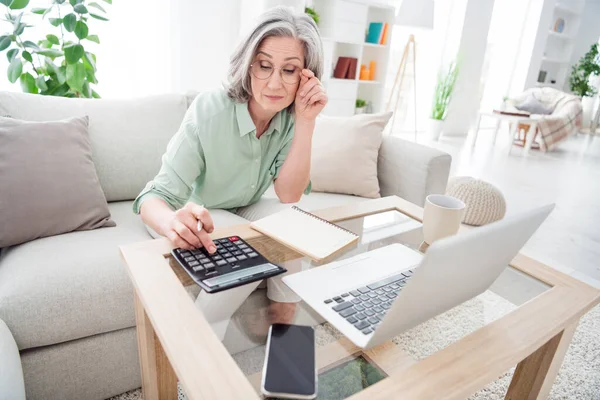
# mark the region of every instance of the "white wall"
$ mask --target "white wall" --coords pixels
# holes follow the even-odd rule
[[[600,38],[600,0],[586,0],[578,33],[575,40],[571,59],[567,71],[567,76],[565,82],[564,89],[569,91],[568,77],[570,76],[572,66],[577,63],[580,58],[587,52],[592,44],[597,42]]]
[[[476,117],[480,100],[480,83],[483,64],[487,43],[487,38],[494,4],[494,0],[468,0],[464,20],[458,53],[460,62],[460,68],[452,98],[448,110],[448,116],[444,125],[444,135],[450,135],[463,136],[468,134],[469,128]]]

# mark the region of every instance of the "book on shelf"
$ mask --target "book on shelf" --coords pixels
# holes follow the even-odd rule
[[[356,78],[356,74],[358,58],[350,58],[350,61],[346,78],[349,79],[355,80]]]
[[[370,22],[366,40],[367,43],[378,44],[380,43],[382,32],[383,32],[384,24],[380,22]]]
[[[333,77],[339,79],[345,79],[348,73],[349,68],[350,64],[350,58],[348,57],[339,57],[337,61],[336,68],[335,66]]]
[[[385,23],[383,29],[383,30],[379,44],[384,45],[386,44],[387,38],[388,33],[389,25],[388,23]]]

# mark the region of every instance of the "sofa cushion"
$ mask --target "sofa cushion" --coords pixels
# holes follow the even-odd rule
[[[68,118],[88,115],[90,119],[89,128],[93,158],[102,188],[108,201],[132,200],[157,173],[161,164],[161,157],[165,150],[168,142],[177,130],[187,109],[187,98],[182,95],[164,95],[128,100],[76,99],[7,92],[0,91],[0,115],[20,119],[34,121],[53,121]]]
[[[254,221],[277,212],[291,207],[291,204],[287,204],[281,203],[276,194],[272,184],[262,197],[260,201],[251,205],[238,209],[237,214],[250,221]],[[314,192],[308,195],[303,195],[299,202],[294,204],[307,211],[315,210],[343,205],[368,200],[361,197],[341,194],[321,193]]]
[[[92,158],[88,129],[88,117],[79,117],[61,121],[43,122],[34,122],[0,117],[0,188],[0,205],[0,248],[18,244],[39,238],[74,231],[80,231],[113,226],[106,200],[98,181],[98,177]]]
[[[20,349],[48,345],[133,326],[135,325],[132,285],[121,260],[118,246],[129,243],[151,239],[139,217],[131,212],[132,201],[109,204],[109,209],[117,227],[69,233],[40,239],[20,245],[3,249],[0,255],[0,316],[10,328]]]
[[[350,117],[337,117],[319,116],[316,121],[315,130],[312,142],[311,165],[311,180],[313,192],[322,192],[347,194],[370,198],[380,198],[377,164],[379,150],[382,142],[383,131],[393,113],[387,112],[379,114],[363,114]]]
[[[0,369],[2,372],[0,375],[0,398],[4,399],[21,400],[26,400],[22,366],[19,352],[13,337],[5,322],[0,319]]]

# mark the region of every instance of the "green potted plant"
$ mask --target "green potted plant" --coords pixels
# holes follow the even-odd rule
[[[355,103],[355,114],[363,114],[366,112],[367,104],[366,100],[358,98]]]
[[[5,18],[11,29],[0,36],[0,52],[5,51],[9,62],[8,79],[12,84],[19,80],[23,91],[29,93],[58,96],[96,98],[100,96],[92,89],[92,85],[97,84],[96,73],[96,56],[85,47],[92,42],[100,44],[98,36],[89,31],[92,20],[107,21],[105,8],[97,2],[84,0],[51,0],[45,8],[28,8],[29,0],[0,0],[0,8],[6,7]],[[35,41],[27,39],[25,32],[35,24],[47,26],[47,34]],[[112,0],[103,0],[108,4],[112,4]]]
[[[583,118],[583,126],[589,125],[595,101],[594,97],[598,91],[598,79],[600,75],[600,57],[598,44],[596,43],[591,46],[589,51],[574,65],[573,65],[569,81],[571,91],[582,98]]]
[[[434,95],[434,99],[432,107],[432,111],[430,116],[429,123],[428,135],[431,140],[438,140],[443,128],[443,124],[447,114],[448,107],[456,81],[458,73],[458,67],[456,62],[452,62],[448,68],[446,73],[439,72]]]
[[[319,20],[319,15],[314,9],[309,7],[305,7],[305,13],[312,17],[316,25],[317,24],[318,26]]]

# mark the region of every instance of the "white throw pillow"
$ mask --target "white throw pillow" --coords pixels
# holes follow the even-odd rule
[[[349,117],[333,117],[321,116],[317,118],[312,144],[311,167],[312,191],[348,194],[371,198],[380,197],[380,192],[377,174],[377,164],[379,149],[382,142],[382,133],[393,112],[387,112],[379,114],[362,114]]]

